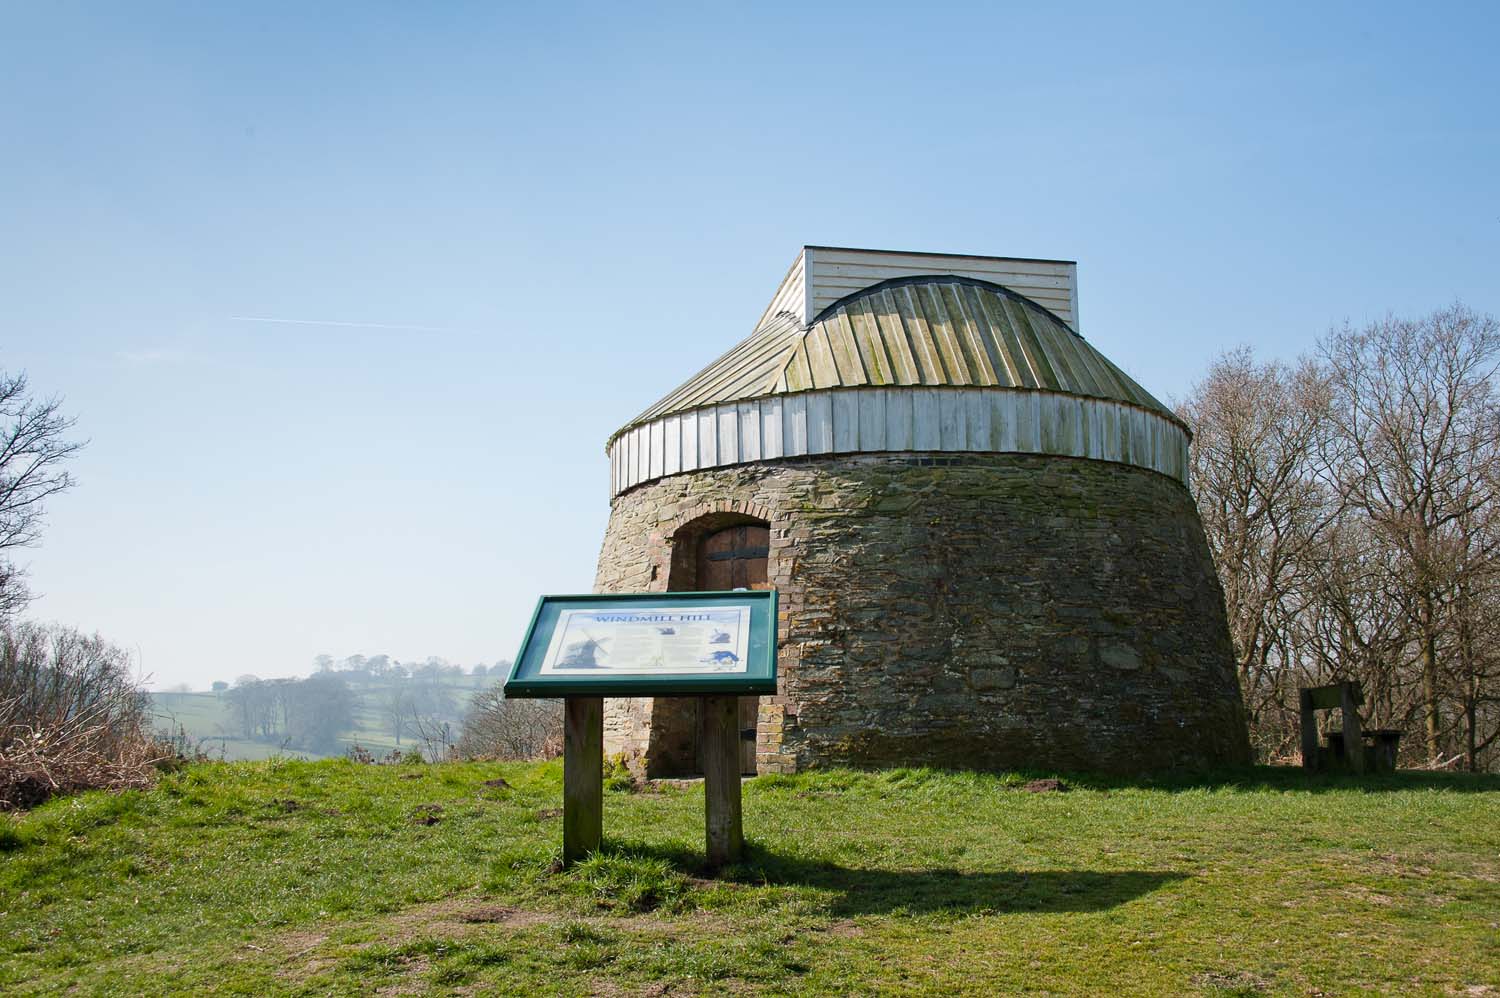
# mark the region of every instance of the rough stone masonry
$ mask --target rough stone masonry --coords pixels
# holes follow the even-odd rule
[[[891,453],[784,459],[667,476],[615,497],[595,579],[597,591],[668,591],[703,532],[740,522],[770,525],[769,579],[780,594],[778,694],[761,700],[755,741],[758,772],[791,772],[819,765],[917,765],[1122,772],[1248,763],[1250,752],[1219,587],[1192,498],[1183,483],[1149,469],[1080,458],[1018,454]],[[606,752],[622,754],[635,771],[652,776],[691,772],[693,740],[690,701],[611,700],[606,706]]]

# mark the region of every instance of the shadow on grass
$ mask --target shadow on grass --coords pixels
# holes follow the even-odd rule
[[[1289,791],[1315,793],[1359,791],[1376,793],[1418,790],[1438,790],[1455,793],[1500,793],[1500,774],[1484,774],[1406,770],[1393,773],[1358,775],[1346,772],[1307,773],[1299,766],[1261,766],[1205,771],[1170,771],[1136,774],[1120,774],[1047,770],[1001,770],[918,767],[811,769],[799,775],[761,775],[749,783],[758,790],[796,789],[847,773],[861,780],[886,781],[895,785],[913,785],[949,776],[996,780],[1000,789],[1019,791],[1029,781],[1059,777],[1070,789],[1097,790],[1147,789],[1168,793],[1204,789],[1230,789],[1246,791]]]
[[[783,854],[747,842],[743,861],[718,872],[717,880],[737,884],[809,887],[836,894],[828,911],[837,918],[905,911],[914,914],[943,913],[1052,913],[1105,911],[1189,877],[1176,871],[1109,871],[1073,870],[969,872],[948,868],[894,870],[850,867]],[[610,842],[605,851],[663,859],[682,873],[697,876],[705,874],[703,854],[690,850],[636,842]]]
[[[1088,789],[1113,789],[1136,788],[1169,791],[1200,789],[1280,790],[1316,793],[1337,791],[1390,792],[1431,789],[1460,793],[1500,792],[1500,775],[1407,770],[1394,773],[1360,775],[1344,772],[1309,773],[1298,766],[1257,766],[1240,769],[1193,773],[1167,773],[1136,776],[1120,776],[1080,773],[1063,775],[1071,786]]]

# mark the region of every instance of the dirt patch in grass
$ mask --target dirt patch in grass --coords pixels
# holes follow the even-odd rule
[[[321,945],[327,938],[327,933],[316,931],[295,931],[280,934],[275,942],[293,958],[306,954]]]
[[[431,937],[462,939],[480,936],[498,929],[513,931],[562,921],[561,917],[549,913],[501,905],[471,897],[457,897],[403,909],[362,923],[375,938],[370,942],[397,947]],[[258,953],[275,955],[285,964],[276,976],[286,980],[304,980],[338,963],[340,958],[316,952],[329,940],[326,932],[308,930],[283,933],[252,948]],[[411,986],[409,981],[389,985],[398,990],[382,990],[381,994],[406,994],[399,988]],[[422,971],[404,963],[401,972],[408,977]],[[426,957],[409,957],[413,964]],[[368,943],[356,947],[363,949]]]
[[[381,998],[392,998],[396,996],[422,994],[427,992],[428,988],[421,978],[431,969],[431,961],[424,955],[417,955],[412,957],[399,959],[402,979],[380,987],[373,993]]]
[[[825,927],[822,931],[827,935],[837,938],[855,938],[863,935],[863,929],[852,920],[845,919],[833,923]]]
[[[1071,789],[1064,781],[1054,778],[1044,778],[1030,781],[1024,785],[1023,790],[1027,792],[1034,793],[1067,792]]]
[[[658,998],[673,993],[673,986],[666,982],[657,982],[637,988],[629,988],[618,982],[605,978],[595,978],[591,981],[589,993],[597,998]]]
[[[440,933],[445,935],[460,936],[483,931],[488,927],[496,926],[508,929],[521,929],[563,921],[562,917],[553,913],[496,904],[489,900],[470,897],[458,897],[400,910],[377,922],[376,927],[387,942],[398,944],[419,936]]]
[[[1216,971],[1197,974],[1192,979],[1192,984],[1204,989],[1208,994],[1253,994],[1265,991],[1270,986],[1270,982],[1256,975],[1246,971]]]
[[[1360,900],[1373,905],[1388,906],[1394,904],[1394,899],[1388,895],[1374,891],[1362,885],[1351,885],[1344,893],[1348,897]]]
[[[327,933],[315,931],[293,931],[278,935],[275,941],[276,947],[282,951],[279,961],[282,965],[275,976],[284,980],[303,980],[328,968],[338,962],[333,957],[312,955],[327,941]]]
[[[1413,856],[1409,857],[1390,853],[1373,855],[1372,859],[1399,876],[1406,877],[1424,877],[1430,875],[1433,871],[1431,866],[1425,862],[1431,858],[1423,854],[1420,858]]]
[[[1211,995],[1251,995],[1266,991],[1271,986],[1271,982],[1265,978],[1247,971],[1213,971],[1201,973],[1192,977],[1192,983]]]
[[[524,925],[544,923],[550,919],[537,912],[530,912],[510,907],[490,906],[480,906],[461,910],[455,913],[457,921],[470,924],[499,924]]]

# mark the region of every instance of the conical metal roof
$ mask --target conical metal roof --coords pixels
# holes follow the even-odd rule
[[[1147,469],[1186,482],[1189,432],[1182,420],[1078,335],[1077,267],[1072,261],[893,252],[806,245],[790,268],[752,335],[614,433],[607,444],[612,496],[671,475],[763,462],[847,454],[1027,454],[1106,461]]]
[[[956,275],[923,275],[889,279],[857,291],[829,305],[805,326],[791,310],[768,315],[754,333],[623,427],[611,440],[632,428],[669,415],[713,405],[823,389],[903,386],[1017,389],[1063,393],[1124,403],[1176,420],[1173,413],[1046,308],[1008,288],[984,280]]]

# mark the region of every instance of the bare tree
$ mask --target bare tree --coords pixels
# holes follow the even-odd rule
[[[398,681],[391,684],[382,699],[380,709],[383,716],[389,725],[397,746],[402,745],[402,737],[415,716],[414,694],[405,681]]]
[[[1319,344],[1319,357],[1292,365],[1257,363],[1246,349],[1220,357],[1179,410],[1195,429],[1189,473],[1222,586],[1254,741],[1263,758],[1287,755],[1296,745],[1296,687],[1340,679],[1358,679],[1365,689],[1367,723],[1421,732],[1420,745],[1409,741],[1408,759],[1431,765],[1465,764],[1479,770],[1500,755],[1500,401],[1493,383],[1500,357],[1500,325],[1457,305],[1415,321],[1387,319],[1362,329],[1335,330]]]
[[[1487,519],[1495,501],[1496,466],[1500,463],[1500,413],[1492,381],[1500,358],[1500,323],[1457,305],[1416,321],[1387,318],[1358,331],[1346,328],[1329,336],[1321,345],[1334,393],[1333,411],[1350,452],[1340,471],[1342,491],[1398,554],[1418,664],[1423,732],[1429,763],[1443,759],[1447,732],[1443,706],[1453,692],[1445,686],[1442,656],[1455,613],[1461,609],[1461,580],[1495,559],[1493,532],[1467,530],[1466,525]]]
[[[1410,720],[1409,698],[1404,689],[1409,670],[1408,640],[1400,586],[1396,584],[1397,558],[1355,511],[1346,510],[1319,547],[1303,553],[1307,561],[1297,611],[1288,617],[1285,633],[1278,638],[1285,648],[1284,657],[1295,666],[1288,678],[1305,685],[1352,679],[1361,682],[1365,693],[1367,719],[1382,727],[1405,727]],[[1289,687],[1283,733],[1289,744],[1296,739],[1297,710]]]
[[[249,739],[269,739],[275,734],[278,708],[275,681],[263,681],[249,674],[238,678],[233,688],[227,691],[226,699],[242,737]]]
[[[312,677],[287,684],[280,692],[286,707],[286,724],[284,731],[291,744],[317,752],[329,753],[338,749],[338,735],[353,726],[356,699],[345,678],[338,674],[322,673]]]
[[[1448,656],[1446,682],[1456,704],[1462,730],[1462,748],[1466,769],[1480,771],[1482,756],[1500,741],[1500,639],[1500,560],[1495,549],[1500,530],[1494,501],[1460,520],[1465,558],[1457,567],[1452,613],[1453,644]],[[1497,483],[1491,482],[1487,489],[1494,497]]]
[[[1221,356],[1177,411],[1195,430],[1190,452],[1190,478],[1223,590],[1238,671],[1252,725],[1263,754],[1277,755],[1295,729],[1284,717],[1295,712],[1295,684],[1284,681],[1298,663],[1285,644],[1295,618],[1305,610],[1309,568],[1338,519],[1342,503],[1322,469],[1337,442],[1330,436],[1329,388],[1321,370],[1309,361],[1292,368],[1279,363],[1257,363],[1248,347]]]
[[[461,756],[521,760],[551,757],[561,752],[563,720],[561,702],[556,700],[506,699],[498,685],[475,696],[464,720],[458,751]]]
[[[30,395],[26,374],[11,375],[0,372],[0,553],[35,543],[41,534],[46,500],[72,487],[75,481],[61,465],[84,445],[66,438],[76,422],[62,413],[59,398],[37,399]],[[0,620],[8,619],[30,602],[22,571],[8,558],[0,556]]]

